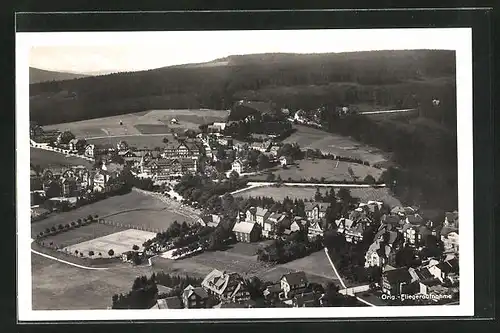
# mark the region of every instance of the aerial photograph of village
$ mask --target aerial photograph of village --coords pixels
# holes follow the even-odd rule
[[[82,70],[43,68],[34,60],[51,47],[31,50],[29,95],[32,310],[154,309],[340,307],[440,305],[459,304],[459,227],[457,165],[457,105],[455,52],[451,50],[371,50],[352,52],[291,53],[274,51],[244,54],[228,49],[223,56],[202,62],[188,61],[141,69]],[[53,47],[51,58],[58,63],[57,47]]]

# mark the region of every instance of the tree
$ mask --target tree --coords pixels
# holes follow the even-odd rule
[[[238,172],[234,171],[232,171],[229,176],[229,178],[230,182],[234,182],[238,180],[239,179],[239,175]]]
[[[132,248],[134,251],[138,251],[139,250],[139,246],[134,244]]]
[[[406,246],[399,250],[396,254],[396,265],[400,267],[414,267],[419,264],[417,260],[416,261],[415,254],[413,248],[409,247],[410,246]]]
[[[115,255],[114,254],[114,250],[112,249],[111,249],[108,251],[108,255],[111,256]]]
[[[369,175],[367,175],[364,179],[364,183],[369,184],[375,184],[376,182],[375,178],[373,176]]]
[[[75,139],[75,135],[69,131],[64,131],[61,135],[60,143],[64,144],[68,144],[71,140]]]
[[[90,250],[89,252],[89,256],[92,257],[94,255],[94,251]]]
[[[258,158],[258,166],[259,170],[263,170],[269,167],[269,158],[264,154],[260,154]]]
[[[162,141],[164,144],[168,144],[169,143],[169,139],[166,137],[165,136],[162,140]]]

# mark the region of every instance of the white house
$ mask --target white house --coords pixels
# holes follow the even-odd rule
[[[281,167],[282,166],[287,166],[293,163],[291,157],[285,156],[281,156],[279,159]]]
[[[240,174],[244,173],[246,170],[246,163],[241,160],[238,159],[233,162],[231,167],[231,171],[234,171]]]
[[[85,156],[91,157],[92,158],[94,157],[95,149],[95,145],[93,144],[88,144],[85,148]]]

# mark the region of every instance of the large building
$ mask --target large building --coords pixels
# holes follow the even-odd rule
[[[231,273],[223,272],[215,269],[208,274],[202,282],[201,286],[208,294],[217,297],[220,301],[242,302],[250,299],[250,295],[245,285],[242,277],[236,273]]]

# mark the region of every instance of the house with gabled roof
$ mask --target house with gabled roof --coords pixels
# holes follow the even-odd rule
[[[281,213],[271,213],[268,218],[264,221],[262,232],[263,237],[270,237],[275,234],[277,230],[279,225],[286,219],[286,215],[285,215]]]
[[[412,267],[408,269],[409,272],[412,278],[412,282],[419,281],[426,281],[434,278],[434,277],[429,270],[428,267],[422,266],[424,267],[412,268]]]
[[[246,172],[248,169],[248,164],[247,162],[240,159],[237,159],[232,163],[231,167],[231,171],[234,171],[238,173],[239,175]]]
[[[183,290],[182,297],[184,308],[205,308],[208,298],[208,293],[201,287],[194,287],[191,285],[189,285]]]
[[[386,269],[383,271],[381,284],[383,293],[393,296],[397,296],[405,293],[406,287],[412,282],[412,278],[406,267],[399,268],[395,268],[386,266]]]
[[[261,226],[262,228],[265,222],[271,214],[270,210],[265,208],[260,207],[256,207],[255,216],[255,222]]]
[[[150,308],[153,309],[182,309],[182,304],[180,300],[177,296],[172,296],[174,297],[169,297],[156,300],[158,301]]]
[[[308,234],[308,238],[309,240],[313,240],[317,238],[318,237],[323,237],[324,235],[324,227],[326,223],[326,219],[315,219],[309,221],[308,230],[307,228]]]
[[[448,275],[454,273],[458,274],[459,272],[459,263],[457,258],[452,258],[454,259],[447,260],[431,266],[429,268],[430,273],[436,278],[440,280],[442,282],[446,279]]]
[[[427,236],[431,235],[431,231],[424,225],[418,226],[420,225],[415,225],[410,223],[406,223],[401,230],[404,238],[405,244],[411,246],[416,246],[420,244],[424,241]]]
[[[329,206],[329,204],[317,202],[306,202],[305,205],[305,212],[308,219],[312,220],[325,218],[326,217],[326,213]]]
[[[216,296],[219,300],[224,301],[241,302],[250,299],[250,294],[249,294],[243,279],[238,273],[229,273],[215,269],[207,275],[201,284],[202,288],[210,295]]]
[[[237,241],[240,242],[247,242],[245,243],[255,242],[259,240],[261,235],[261,229],[259,225],[255,223],[249,222],[237,222],[234,226],[232,230],[235,235]]]
[[[281,290],[281,296],[286,299],[292,298],[294,295],[305,292],[308,286],[308,281],[306,276],[303,271],[298,271],[300,272],[289,273],[282,276],[280,280]]]

